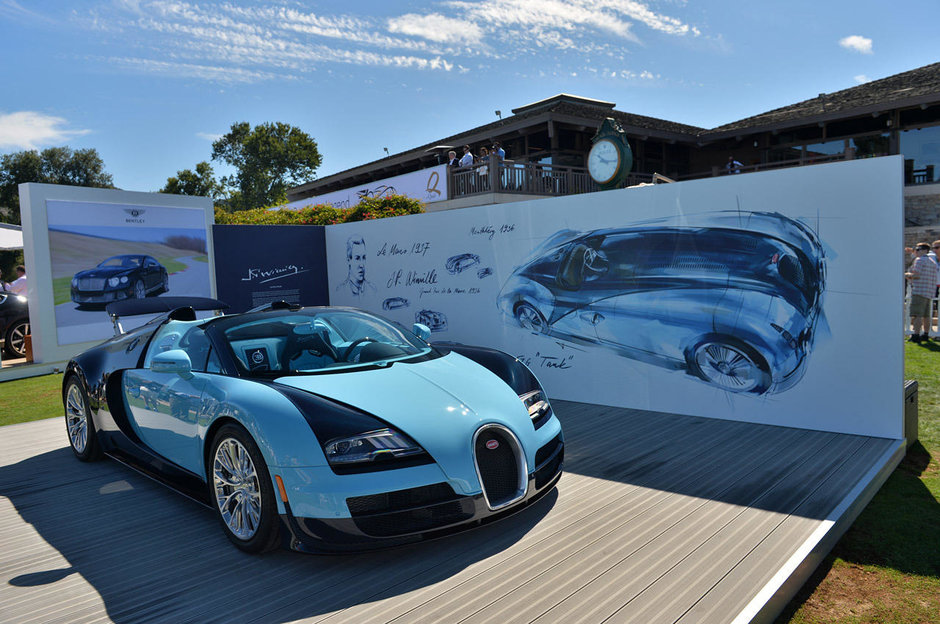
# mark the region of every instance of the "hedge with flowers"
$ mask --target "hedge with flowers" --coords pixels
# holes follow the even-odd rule
[[[364,198],[352,209],[337,209],[330,205],[310,205],[299,209],[275,208],[261,208],[232,212],[226,212],[219,207],[215,207],[215,224],[276,225],[280,224],[293,225],[329,225],[347,222],[378,219],[425,212],[423,204],[419,201],[401,194],[378,198]]]

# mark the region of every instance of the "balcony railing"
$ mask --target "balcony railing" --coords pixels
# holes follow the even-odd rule
[[[491,193],[499,193],[550,196],[570,195],[599,191],[599,187],[591,178],[586,168],[506,161],[493,161],[466,168],[450,169],[449,199]],[[847,153],[820,155],[736,167],[735,174],[827,163],[853,159],[856,153],[852,150]],[[905,173],[905,183],[909,185],[930,183],[934,182],[934,167],[929,165],[922,169],[914,169],[908,163]],[[678,176],[675,180],[686,180],[706,178],[730,174],[724,166],[714,166],[708,171],[701,171]],[[631,173],[622,186],[626,187],[644,183],[653,183],[655,174]],[[873,154],[880,157],[887,154]]]
[[[592,192],[600,190],[588,173],[586,168],[561,166],[535,163],[518,163],[510,161],[492,161],[466,168],[452,169],[450,173],[449,195],[451,199],[487,193],[500,193],[551,196],[571,195]],[[645,182],[652,182],[653,174],[630,174],[623,186],[629,186]]]

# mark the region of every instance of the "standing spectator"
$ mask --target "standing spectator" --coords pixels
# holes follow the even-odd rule
[[[17,274],[17,279],[7,285],[7,290],[18,295],[26,296],[27,292],[27,282],[25,266],[23,265],[18,265],[15,270]]]
[[[931,249],[927,255],[936,263],[940,266],[940,259],[938,261],[937,250],[940,250],[940,240],[935,240],[931,245]]]
[[[455,151],[452,150],[448,152],[448,165],[451,167],[457,167],[461,164],[458,158]]]
[[[472,166],[474,159],[473,154],[471,153],[469,145],[463,145],[463,155],[459,161],[459,167],[468,167]]]
[[[906,276],[912,283],[912,297],[910,307],[912,330],[911,342],[923,342],[929,340],[929,331],[931,319],[931,301],[936,291],[938,280],[938,265],[927,256],[931,246],[925,242],[917,244],[915,248],[915,260]]]
[[[733,156],[729,156],[728,161],[725,167],[727,174],[737,174],[741,173],[742,163],[736,160]]]
[[[499,161],[503,161],[505,158],[505,151],[502,149],[499,141],[495,141],[492,146],[492,150],[493,154],[497,157]]]
[[[479,166],[475,169],[479,177],[480,189],[484,190],[488,189],[489,175],[489,163],[490,157],[487,149],[485,146],[480,148],[480,154],[478,160]]]

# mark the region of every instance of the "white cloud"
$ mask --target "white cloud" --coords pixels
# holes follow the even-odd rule
[[[857,35],[852,35],[843,38],[839,41],[839,45],[844,48],[864,54],[873,54],[872,45],[872,39]]]
[[[857,84],[862,84],[870,81],[871,79],[867,76],[863,74],[860,74],[853,77]]]
[[[67,142],[70,138],[88,134],[91,130],[69,130],[61,126],[68,122],[63,118],[32,111],[20,111],[7,114],[0,114],[0,149],[21,149],[30,150],[58,143]]]
[[[492,71],[494,61],[535,58],[556,70],[572,62],[581,65],[597,62],[623,63],[629,43],[641,44],[637,31],[652,31],[674,37],[698,36],[699,28],[658,11],[652,0],[432,0],[421,10],[387,18],[325,12],[314,5],[287,0],[241,3],[219,0],[98,0],[92,9],[74,13],[81,26],[96,31],[116,49],[114,62],[122,69],[171,77],[195,78],[225,84],[297,79],[316,71],[333,72],[338,65],[385,67],[440,72]],[[124,53],[127,41],[135,41],[134,52]],[[20,0],[0,0],[0,7],[15,3]]]
[[[197,137],[210,142],[214,142],[222,138],[223,134],[219,134],[202,132],[197,132],[196,135]]]
[[[408,14],[388,20],[388,28],[390,32],[419,37],[435,42],[456,44],[477,42],[483,38],[483,31],[478,25],[470,21],[446,17],[437,13],[425,15]]]

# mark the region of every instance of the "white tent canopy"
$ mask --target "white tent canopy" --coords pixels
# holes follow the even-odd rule
[[[0,223],[0,250],[14,250],[23,248],[23,237],[20,225],[4,224]]]

